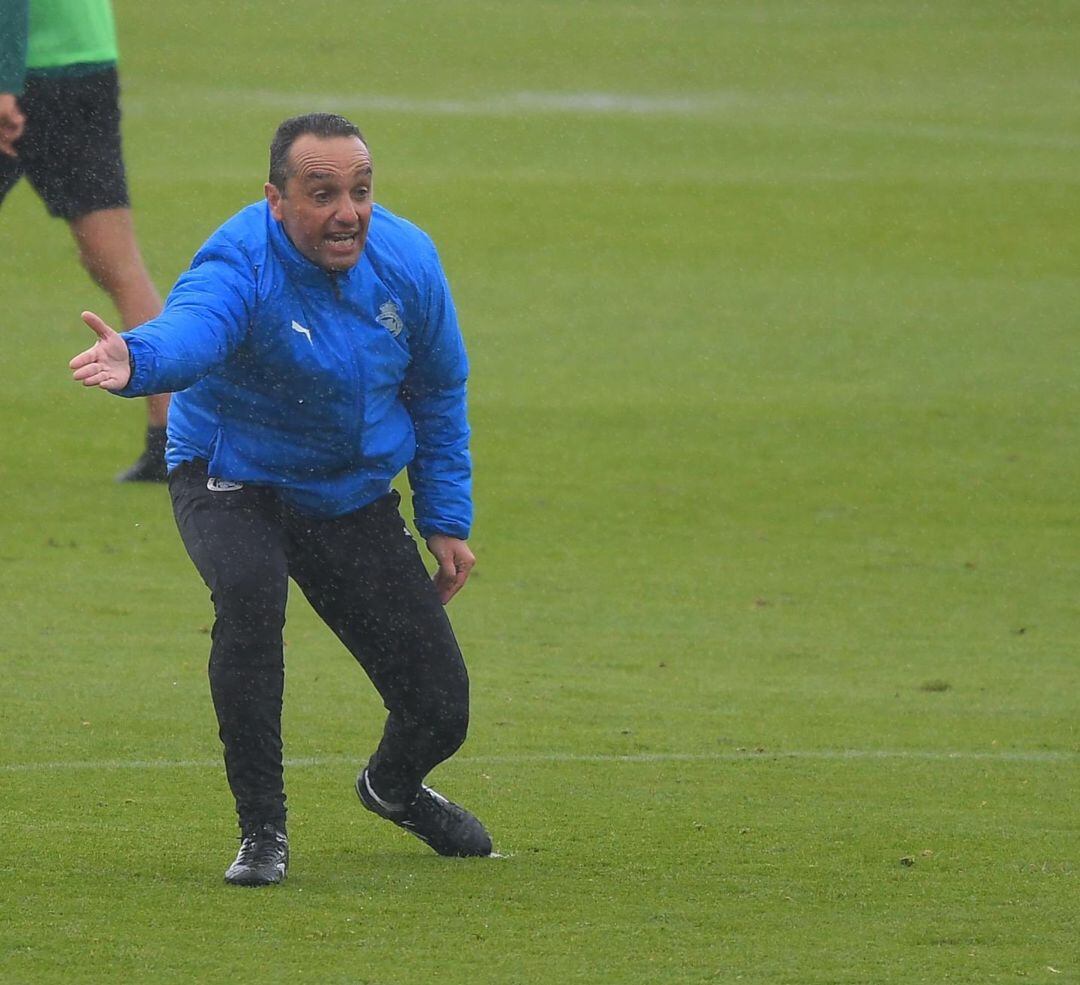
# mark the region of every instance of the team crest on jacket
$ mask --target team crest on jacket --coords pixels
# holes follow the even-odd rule
[[[390,332],[394,337],[398,336],[404,327],[398,307],[393,300],[388,300],[381,305],[379,311],[376,321]]]

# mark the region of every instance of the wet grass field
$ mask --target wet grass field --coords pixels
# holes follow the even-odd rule
[[[6,360],[0,399],[0,913],[0,983],[238,982],[370,985],[512,983],[1080,983],[1080,741],[1078,455],[1080,15],[1074,3],[463,2],[143,5],[118,1],[128,167],[144,253],[163,292],[218,223],[261,194],[269,136],[287,114],[339,110],[359,122],[374,152],[377,199],[428,229],[441,249],[470,349],[479,567],[450,610],[473,675],[471,739],[430,781],[486,820],[502,858],[447,861],[359,809],[351,783],[380,733],[382,708],[364,676],[296,592],[289,610],[285,731],[292,859],[288,883],[271,891],[233,890],[221,881],[237,843],[205,677],[210,605],[177,537],[164,490],[114,484],[141,444],[142,407],[70,384],[65,363],[91,340],[78,311],[113,312],[78,267],[68,235],[23,185],[0,209],[0,311]]]

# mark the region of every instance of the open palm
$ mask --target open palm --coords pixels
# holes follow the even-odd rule
[[[99,339],[92,347],[78,354],[69,363],[74,380],[88,387],[99,387],[111,391],[119,391],[128,385],[131,374],[127,345],[122,337],[93,312],[83,311],[82,318]]]

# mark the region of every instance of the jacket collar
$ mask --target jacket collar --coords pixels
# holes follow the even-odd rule
[[[341,288],[355,276],[365,261],[366,246],[356,264],[347,271],[331,272],[320,267],[301,254],[292,242],[285,231],[282,223],[274,218],[269,209],[269,204],[264,201],[262,205],[265,215],[268,239],[272,251],[294,280],[307,284],[322,287],[337,285]]]

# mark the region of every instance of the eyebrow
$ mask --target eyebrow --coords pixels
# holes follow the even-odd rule
[[[301,176],[301,180],[308,181],[319,181],[333,178],[337,176],[336,172],[321,169],[307,172]],[[357,176],[366,178],[373,176],[373,169],[371,165],[366,165],[356,172]]]

